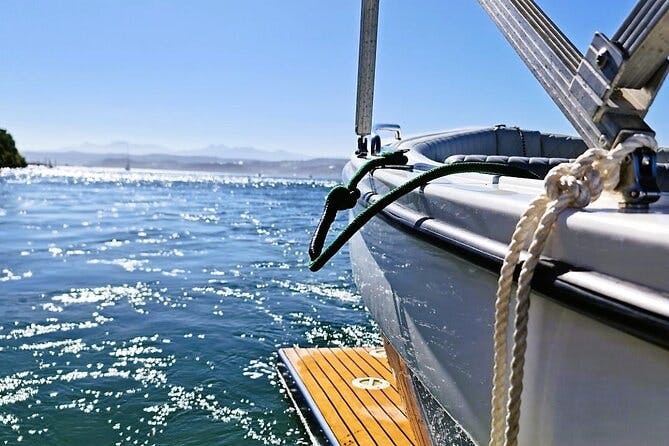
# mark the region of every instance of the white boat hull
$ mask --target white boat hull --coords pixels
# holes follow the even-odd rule
[[[666,444],[669,437],[669,275],[665,273],[669,247],[669,208],[665,195],[650,213],[634,215],[617,213],[615,199],[603,198],[585,211],[568,213],[560,219],[545,252],[547,258],[538,269],[531,304],[519,440],[521,445]],[[389,206],[352,238],[350,249],[355,280],[362,297],[385,336],[407,364],[434,444],[488,444],[489,436],[493,342],[494,304],[499,267],[513,227],[529,201],[541,191],[541,181],[517,180],[474,174],[462,174],[431,183]],[[405,170],[378,170],[359,185],[363,197],[350,216],[357,214],[387,191],[419,173]],[[412,150],[408,154],[410,164],[437,163]],[[353,158],[343,175],[346,179],[363,161]],[[447,413],[462,429],[447,420]],[[435,151],[434,145],[427,144],[425,150]],[[417,147],[426,139],[417,139]]]
[[[492,366],[492,335],[496,276],[485,270],[401,231],[377,218],[351,241],[351,258],[356,282],[366,304],[385,335],[401,355],[415,376],[450,416],[459,423],[476,444],[487,444],[488,439]],[[534,293],[531,298],[531,305],[525,378],[521,414],[520,445],[594,445],[666,444],[669,434],[668,412],[669,402],[669,354],[666,350],[585,316]],[[456,428],[448,432],[432,431],[434,444],[452,444],[459,434]],[[429,427],[439,430],[438,417],[426,416]]]

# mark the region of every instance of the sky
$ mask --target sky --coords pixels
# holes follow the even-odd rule
[[[217,144],[292,151],[312,156],[345,156],[355,149],[354,123],[360,0],[191,0],[187,1],[109,0],[2,0],[3,24],[0,28],[0,126],[12,132],[20,150],[52,150],[88,142],[103,144],[118,141],[167,146],[180,152]],[[531,129],[569,133],[575,132],[475,0],[381,0],[374,121],[399,123],[406,135],[465,126],[505,123]],[[632,8],[634,0],[541,0],[539,4],[583,52],[597,30],[611,36]],[[669,92],[660,93],[647,120],[658,133],[658,141],[669,141],[669,127],[664,118],[669,110]]]

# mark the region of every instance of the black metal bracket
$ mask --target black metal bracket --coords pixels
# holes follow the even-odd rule
[[[620,209],[627,211],[644,210],[648,208],[649,204],[657,201],[660,197],[660,191],[656,181],[657,174],[656,155],[655,151],[649,148],[643,147],[637,149],[628,156],[621,167],[621,172],[620,181],[618,189],[623,195],[624,202],[620,203]]]
[[[378,155],[381,151],[381,138],[378,134],[374,134],[376,135],[373,135],[370,141],[370,154],[373,156]]]
[[[360,158],[366,158],[368,154],[368,147],[367,136],[359,136],[357,142],[357,149],[354,153]]]

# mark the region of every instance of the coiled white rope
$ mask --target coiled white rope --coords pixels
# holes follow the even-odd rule
[[[611,191],[618,185],[620,177],[620,166],[625,157],[641,146],[657,150],[657,143],[653,137],[643,134],[634,134],[610,151],[597,148],[587,150],[573,162],[559,165],[550,170],[544,181],[545,191],[532,201],[517,223],[500,272],[495,306],[494,353],[490,446],[516,446],[518,437],[523,374],[529,307],[530,282],[546,241],[560,213],[568,208],[583,208],[598,199],[603,190]],[[518,280],[512,349],[511,371],[507,380],[507,331],[509,315],[509,306],[515,268],[519,262],[521,251],[531,239],[527,257],[524,262]]]

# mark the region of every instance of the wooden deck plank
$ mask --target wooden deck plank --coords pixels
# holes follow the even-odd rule
[[[312,397],[320,407],[321,402],[324,398],[330,400],[335,410],[346,426],[351,434],[350,438],[344,438],[344,441],[339,441],[343,445],[353,445],[357,444],[376,445],[378,444],[367,430],[366,426],[362,424],[354,411],[350,409],[346,401],[339,396],[337,387],[331,383],[327,377],[318,366],[314,359],[306,349],[295,349],[295,353],[300,359],[300,365],[305,374],[300,376],[310,376],[309,383],[305,382],[310,391],[313,389]],[[330,412],[321,410],[321,412],[326,419],[330,416]]]
[[[385,379],[391,381],[395,389],[397,389],[394,380],[395,379],[393,373],[388,364],[386,358],[376,358],[370,355],[367,350],[363,349],[351,348],[353,349],[346,349],[345,354],[350,357],[352,362],[366,364],[365,368],[369,368],[373,370]]]
[[[396,392],[387,392],[371,391],[359,389],[353,389],[366,407],[371,408],[377,406],[383,411],[375,411],[373,416],[375,417],[388,436],[396,440],[403,437],[409,443],[413,441],[411,429],[406,430],[403,428],[411,428],[407,424],[402,422],[408,419],[401,406],[402,403],[398,393],[396,398],[390,398]],[[374,371],[369,369],[365,370],[360,369],[359,366],[351,361],[347,362],[342,354],[336,354],[330,351],[324,352],[323,349],[318,349],[323,358],[329,362],[331,367],[337,370],[341,377],[349,383],[355,378],[363,376],[372,376]],[[361,355],[369,354],[366,350],[362,350]]]
[[[353,434],[350,430],[347,423],[341,416],[337,410],[336,406],[330,400],[326,393],[318,399],[314,398],[319,409],[322,414],[331,414],[328,418],[328,426],[341,445],[348,445],[355,444]],[[283,348],[283,352],[296,370],[304,384],[309,390],[312,395],[318,395],[322,390],[309,372],[303,365],[300,357],[294,348]]]
[[[356,376],[376,374],[376,376],[383,378],[390,382],[394,392],[384,392],[383,395],[388,399],[401,411],[402,415],[406,416],[404,409],[404,404],[395,381],[396,379],[394,375],[387,364],[385,370],[380,370],[363,361],[365,356],[369,356],[371,359],[375,359],[369,353],[369,349],[346,349],[345,355],[350,356],[351,360],[346,361],[346,358],[341,358],[342,364],[344,364],[352,374]]]
[[[370,355],[366,349],[357,349],[345,349],[345,353],[351,360],[354,364],[366,364],[365,369],[369,368],[375,371],[381,377],[392,383],[393,388],[397,391],[398,389],[395,382],[395,377],[392,370],[389,366],[386,358],[377,358]]]
[[[368,349],[359,349],[355,352],[345,348],[320,349],[312,348],[283,348],[282,353],[303,385],[302,391],[307,391],[319,414],[319,422],[327,424],[327,428],[342,446],[363,445],[379,445],[416,446],[414,434],[407,418],[389,366],[385,363],[385,369],[377,365],[386,361],[382,357],[378,363],[368,362],[364,357],[369,356]],[[381,390],[369,390],[353,387],[352,379],[365,376],[380,377],[389,381],[393,385]]]
[[[359,398],[350,386],[344,385],[346,384],[338,372],[338,371],[332,368],[325,358],[319,356],[318,349],[309,349],[309,353],[314,361],[315,366],[319,368],[335,388],[339,396],[342,400],[356,416],[377,445],[392,444],[392,441],[385,431],[382,429],[378,423],[371,423],[365,422],[369,419],[374,417],[366,406],[364,401]]]
[[[394,372],[401,397],[405,403],[405,408],[416,442],[417,446],[428,446],[432,445],[427,426],[421,414],[421,410],[418,405],[418,401],[408,367],[388,340],[384,337],[384,349],[386,353],[386,360]]]
[[[331,363],[336,361],[336,355],[328,351],[324,352],[319,349],[315,349],[310,353],[315,357],[320,357],[317,362],[330,378],[335,377],[339,392],[352,409],[374,438],[380,444],[394,444],[394,438],[398,436],[405,436],[403,432],[398,428],[392,417],[393,412],[390,408],[386,408],[375,399],[372,394],[381,392],[354,388],[350,384],[354,378],[370,375],[368,374],[352,376],[345,367],[336,367]],[[368,418],[372,418],[375,422],[371,423],[367,422]],[[398,410],[392,405],[396,412]]]

